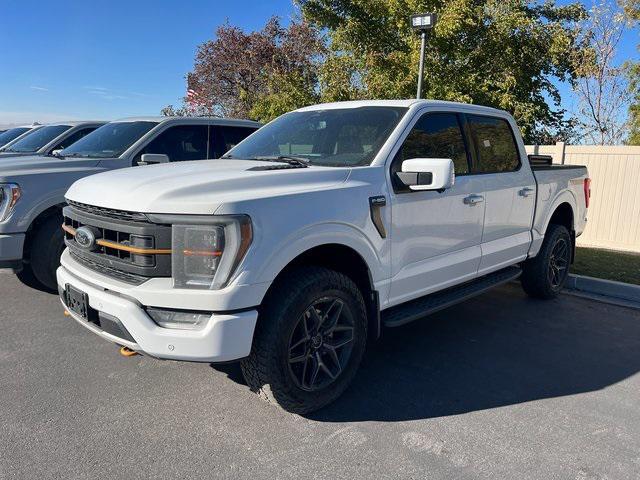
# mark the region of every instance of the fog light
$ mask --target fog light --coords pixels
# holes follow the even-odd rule
[[[211,313],[205,313],[174,310],[154,308],[147,308],[146,310],[148,315],[160,326],[164,328],[187,330],[193,330],[202,328],[211,317]]]

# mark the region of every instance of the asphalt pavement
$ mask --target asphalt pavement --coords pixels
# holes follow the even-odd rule
[[[353,386],[335,404],[306,418],[287,413],[260,400],[243,383],[237,365],[217,366],[156,360],[143,356],[123,358],[117,349],[63,315],[57,296],[25,288],[12,274],[0,273],[0,479],[202,478],[268,478],[565,479],[636,479],[640,477],[640,312],[569,296],[546,302],[529,300],[517,286],[509,285],[401,328],[385,331],[383,339],[370,350]]]

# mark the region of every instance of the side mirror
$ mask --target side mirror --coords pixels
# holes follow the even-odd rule
[[[169,156],[165,154],[143,154],[140,161],[138,163],[140,166],[152,164],[169,163],[170,161]]]
[[[59,156],[61,151],[63,151],[63,148],[58,148],[60,149],[53,150],[51,153],[52,156]]]
[[[403,184],[413,191],[432,190],[442,190],[450,188],[454,185],[455,178],[453,161],[451,159],[433,158],[417,158],[402,161],[401,172],[396,173],[398,180]]]

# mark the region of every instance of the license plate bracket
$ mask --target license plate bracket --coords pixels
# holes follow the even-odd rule
[[[89,306],[88,295],[68,284],[65,284],[65,302],[68,309],[79,315],[85,320],[89,320]]]

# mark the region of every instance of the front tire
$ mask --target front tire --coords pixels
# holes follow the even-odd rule
[[[303,267],[290,272],[273,287],[261,311],[250,355],[241,362],[242,372],[249,387],[267,401],[277,404],[289,412],[303,414],[313,412],[334,401],[344,392],[354,378],[365,350],[367,334],[367,318],[365,304],[361,293],[353,281],[344,274],[318,267]]]
[[[60,257],[65,247],[64,240],[64,236],[61,228],[62,218],[60,215],[53,215],[40,224],[33,234],[33,239],[30,246],[30,265],[26,266],[31,272],[33,276],[42,287],[48,291],[53,292],[57,290],[56,271],[60,264]]]
[[[573,247],[570,234],[565,226],[550,223],[539,253],[534,257],[525,262],[521,279],[522,286],[526,293],[534,298],[549,299],[556,297],[563,288],[568,276]]]

